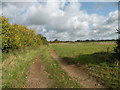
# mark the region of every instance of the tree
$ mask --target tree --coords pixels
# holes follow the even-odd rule
[[[48,45],[48,43],[46,39],[46,37],[42,37],[41,39],[43,43],[43,45]]]
[[[54,43],[58,43],[59,41],[60,40],[56,39],[52,42]]]
[[[117,29],[118,37],[117,42],[116,40],[117,45],[118,46],[114,49],[118,58],[119,61],[120,59],[120,30]]]

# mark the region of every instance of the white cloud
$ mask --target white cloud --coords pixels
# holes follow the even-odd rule
[[[83,10],[81,10],[81,4],[76,0],[76,2],[72,3],[68,3],[64,0],[64,2],[58,2],[55,0],[52,1],[54,2],[51,2],[48,0],[48,2],[38,3],[40,2],[30,3],[13,3],[15,2],[9,3],[4,3],[3,6],[3,13],[6,17],[10,18],[11,22],[24,25],[27,25],[28,27],[37,31],[37,33],[42,34],[47,37],[48,40],[53,40],[57,38],[57,39],[62,40],[68,40],[87,39],[109,39],[116,38],[115,29],[119,28],[118,27],[117,18],[118,20],[117,14],[118,16],[117,11],[110,12],[108,16],[107,17],[96,14],[88,14],[87,11]]]
[[[116,31],[117,27],[118,29],[118,11],[116,10],[117,11],[110,12],[108,17],[104,20],[103,21],[102,23],[98,23],[97,25],[94,24],[93,28],[91,30],[90,36],[95,37],[98,39],[103,39],[101,38],[106,39],[114,39],[112,38],[116,39],[117,38]],[[102,22],[102,19],[101,20]]]
[[[37,1],[41,2],[45,2],[48,1],[49,2],[53,2],[55,0],[1,0],[4,2],[39,2]],[[94,0],[67,0],[70,2],[79,2],[77,1],[82,2],[118,2],[120,0],[96,0],[98,1]],[[66,0],[62,0],[58,0],[57,2],[62,2],[60,1],[65,2],[66,2],[66,1]]]

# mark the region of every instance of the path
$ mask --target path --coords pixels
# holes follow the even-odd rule
[[[44,70],[44,66],[40,63],[40,60],[36,60],[35,63],[32,64],[30,68],[30,73],[28,77],[27,78],[27,84],[26,88],[49,88],[51,85],[51,80],[47,78],[48,76],[47,72]]]
[[[83,67],[79,67],[75,65],[70,65],[66,63],[63,59],[59,58],[55,50],[52,50],[51,53],[52,58],[58,62],[61,66],[69,75],[70,76],[75,80],[81,85],[85,88],[106,88],[104,86],[99,84],[94,78],[90,77],[89,76],[82,68]]]

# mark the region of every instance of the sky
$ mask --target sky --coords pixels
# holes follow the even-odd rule
[[[97,0],[97,2],[94,0],[91,3],[90,0],[89,0],[86,2],[78,0],[51,0],[53,1],[49,0],[23,0],[21,3],[21,0],[17,0],[16,2],[13,0],[3,0],[2,3],[2,11],[0,8],[0,13],[6,17],[9,18],[9,22],[12,24],[26,25],[29,29],[35,30],[38,33],[36,34],[41,34],[47,38],[47,40],[52,41],[56,39],[64,41],[87,40],[86,39],[92,40],[91,39],[99,40],[104,39],[102,40],[109,39],[116,39],[118,35],[117,36],[116,30],[118,27],[118,7],[117,2],[116,2],[112,0],[106,0],[110,2],[105,2],[102,0]]]

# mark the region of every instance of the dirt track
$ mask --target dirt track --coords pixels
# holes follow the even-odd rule
[[[26,88],[49,88],[51,85],[51,80],[47,78],[48,76],[47,72],[45,72],[44,67],[40,62],[40,60],[36,60],[35,63],[32,64],[30,68],[30,73],[27,78],[27,83]]]
[[[89,76],[82,68],[83,67],[78,67],[75,65],[71,65],[67,64],[64,60],[60,59],[54,49],[53,51],[52,49],[51,53],[51,57],[52,55],[53,59],[57,61],[61,66],[69,75],[70,76],[75,80],[81,85],[85,88],[105,88],[105,86],[99,84],[94,78],[90,77]]]
[[[57,51],[52,50],[50,53],[53,59],[57,61],[60,66],[68,73],[68,75],[78,82],[79,84],[83,86],[83,88],[105,88],[104,86],[99,84],[94,78],[90,77],[89,76],[83,69],[82,67],[79,67],[73,64],[71,65],[65,62],[63,59],[59,58],[56,52]],[[49,78],[48,80],[48,73],[44,70],[44,66],[42,64],[39,59],[36,59],[34,63],[31,66],[29,72],[30,70],[30,74],[27,77],[26,88],[49,88],[52,86],[52,82]]]

